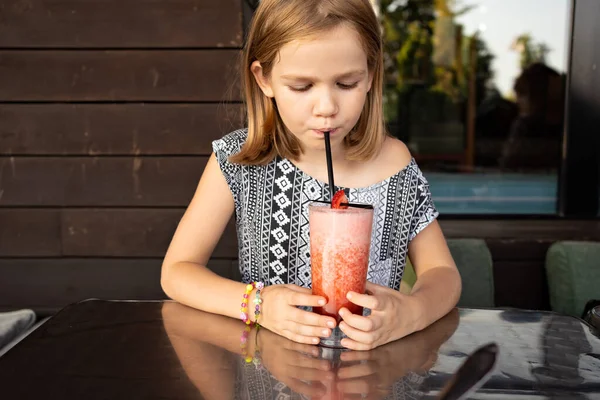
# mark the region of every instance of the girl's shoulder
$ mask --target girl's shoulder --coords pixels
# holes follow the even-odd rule
[[[404,142],[396,138],[391,136],[387,136],[384,141],[382,150],[379,155],[384,158],[388,161],[393,159],[396,160],[396,164],[404,164],[404,166],[408,165],[412,161],[412,156],[409,149]]]
[[[401,140],[388,136],[383,143],[381,150],[373,160],[370,167],[373,171],[377,171],[382,176],[386,177],[394,175],[405,170],[415,163],[408,148]]]

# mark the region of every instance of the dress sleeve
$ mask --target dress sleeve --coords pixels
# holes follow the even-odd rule
[[[234,197],[237,198],[241,185],[241,174],[242,166],[229,161],[229,157],[240,151],[242,144],[242,135],[237,131],[227,135],[222,138],[212,142],[212,148],[219,166]]]
[[[416,201],[409,234],[409,241],[412,241],[413,238],[431,223],[440,215],[436,208],[433,201],[428,182],[418,166],[415,165],[414,173],[415,175],[414,183],[416,186],[416,192],[415,201]]]

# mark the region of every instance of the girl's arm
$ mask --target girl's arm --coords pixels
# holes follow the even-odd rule
[[[239,319],[242,295],[245,289],[245,284],[221,277],[209,270],[206,266],[211,255],[234,211],[234,202],[232,194],[213,154],[210,158],[191,202],[180,222],[168,249],[162,265],[161,278],[161,286],[167,296],[185,305],[210,312]]]
[[[462,289],[461,278],[450,252],[438,221],[433,221],[412,240],[409,245],[409,255],[417,276],[417,280],[411,292],[411,296],[415,299],[420,306],[418,311],[420,315],[415,329],[420,331],[445,315],[458,303]]]
[[[198,311],[174,302],[164,302],[162,309],[162,316],[165,330],[176,354],[183,368],[190,380],[200,392],[203,398],[213,400],[227,400],[233,398],[236,375],[235,364],[240,361],[236,354],[241,354],[240,339],[245,326],[242,322],[214,314]],[[253,354],[254,337],[248,340],[249,354]],[[256,334],[254,329],[251,334]]]
[[[185,305],[212,313],[239,319],[242,300],[246,285],[220,276],[209,270],[206,266],[211,255],[234,211],[235,206],[233,196],[213,154],[210,158],[193,198],[178,226],[163,262],[161,274],[161,285],[167,296]],[[262,303],[260,318],[261,325],[287,338],[298,342],[310,344],[318,343],[320,337],[327,337],[335,323],[333,318],[298,309],[296,306],[309,306],[313,307],[325,304],[325,299],[321,296],[312,295],[311,290],[293,285],[272,285],[264,288],[261,294]],[[248,316],[254,321],[253,303],[255,291],[248,300]]]
[[[211,313],[199,311],[173,301],[166,301],[161,309],[164,326],[169,337],[185,338],[196,343],[204,343],[218,348],[230,353],[241,355],[240,341],[242,334],[247,327],[242,321]],[[254,348],[256,329],[252,329],[248,340],[247,351],[250,355],[254,354]]]

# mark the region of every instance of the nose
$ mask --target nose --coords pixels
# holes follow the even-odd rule
[[[314,110],[315,115],[319,117],[330,117],[335,115],[338,111],[338,107],[337,102],[332,92],[328,90],[324,90],[317,94],[315,103]]]

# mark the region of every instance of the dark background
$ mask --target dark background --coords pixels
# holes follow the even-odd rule
[[[27,307],[47,315],[72,302],[87,298],[163,299],[159,281],[161,261],[177,224],[194,191],[211,149],[211,141],[242,125],[239,115],[240,105],[235,69],[251,7],[242,0],[165,0],[158,2],[139,0],[93,2],[73,0],[57,2],[4,0],[0,6],[0,311]],[[559,204],[557,216],[441,216],[441,224],[448,238],[485,238],[493,255],[497,306],[549,309],[543,264],[547,248],[557,240],[600,240],[600,223],[596,218],[598,206],[598,132],[600,109],[600,82],[596,65],[600,63],[600,29],[596,22],[600,7],[596,0],[577,0],[574,4],[564,152],[561,169]],[[213,255],[210,267],[224,276],[237,277],[235,226],[231,223]]]

